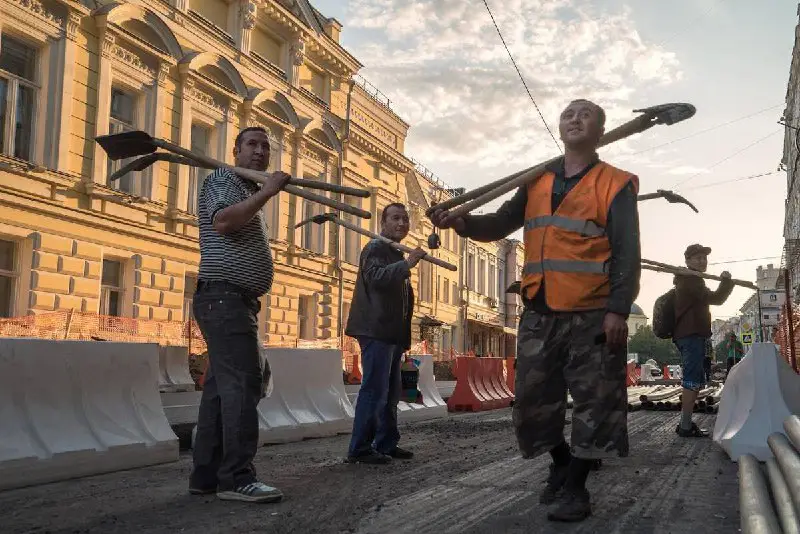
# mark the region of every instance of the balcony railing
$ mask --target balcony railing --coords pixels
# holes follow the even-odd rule
[[[375,86],[368,81],[362,76],[356,73],[353,77],[354,82],[362,88],[376,103],[388,109],[394,113],[391,107],[391,100]]]

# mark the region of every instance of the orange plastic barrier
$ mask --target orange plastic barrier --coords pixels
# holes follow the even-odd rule
[[[456,386],[447,404],[449,411],[467,411],[474,412],[508,407],[513,399],[513,395],[506,385],[503,374],[504,358],[494,358],[458,357],[455,371],[457,380]]]
[[[505,358],[506,384],[507,388],[513,395],[515,392],[515,372],[516,358]]]
[[[627,386],[636,386],[639,380],[640,372],[636,367],[636,364],[633,362],[629,362],[627,365]]]

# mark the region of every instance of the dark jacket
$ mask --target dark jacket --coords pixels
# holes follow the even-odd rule
[[[675,287],[675,326],[672,339],[680,339],[693,335],[697,335],[708,338],[712,336],[711,327],[710,305],[720,305],[724,303],[732,292],[734,285],[731,280],[723,280],[716,291],[712,291],[707,288],[703,279],[699,277],[690,275],[676,275],[674,279]]]
[[[632,305],[639,292],[639,285],[641,272],[639,228],[637,194],[632,184],[628,184],[615,197],[609,209],[606,230],[611,248],[611,258],[609,263],[610,293],[607,306],[608,311],[628,317]],[[528,192],[526,187],[520,187],[512,198],[507,201],[493,214],[464,216],[466,230],[459,235],[478,241],[489,242],[504,238],[524,226]],[[556,210],[565,197],[600,160],[596,160],[576,175],[571,177],[565,177],[564,158],[562,157],[547,168],[556,175],[551,202],[552,212]],[[539,313],[552,313],[545,301],[545,282],[532,302],[525,302]]]
[[[356,284],[345,333],[352,337],[367,337],[402,346],[405,351],[411,347],[411,321],[413,313],[414,297],[410,282],[411,272],[403,254],[382,241],[375,239],[368,243],[361,253]]]

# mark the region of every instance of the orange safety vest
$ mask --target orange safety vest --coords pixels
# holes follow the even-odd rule
[[[552,193],[555,173],[548,172],[528,186],[524,228],[525,258],[521,293],[531,300],[535,296],[544,280],[546,285],[546,303],[553,311],[574,311],[604,309],[610,292],[608,265],[611,255],[610,243],[605,231],[608,211],[615,196],[631,181],[638,193],[638,177],[600,161],[592,168],[564,198],[556,211],[552,213]]]

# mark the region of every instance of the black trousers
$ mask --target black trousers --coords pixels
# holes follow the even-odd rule
[[[227,491],[256,481],[256,472],[252,462],[257,450],[258,440],[258,421],[257,406],[262,396],[262,382],[269,377],[267,361],[262,372],[258,342],[258,314],[261,306],[257,296],[235,285],[224,282],[210,282],[200,281],[193,302],[193,311],[208,347],[209,365],[206,374],[199,412],[193,455],[194,468],[190,480],[190,487],[207,489],[217,487],[221,491]]]

